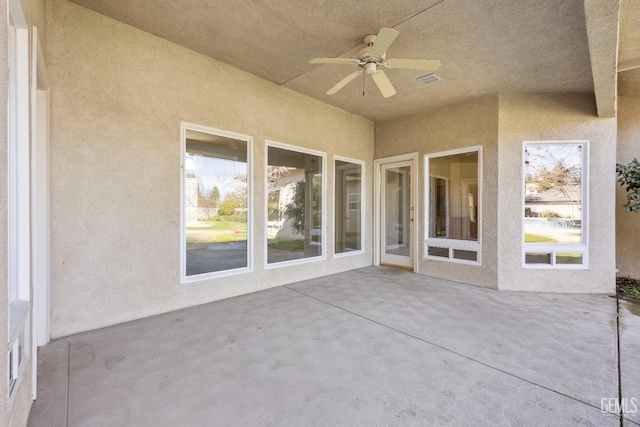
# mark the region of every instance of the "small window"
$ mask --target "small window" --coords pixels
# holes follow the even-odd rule
[[[183,124],[184,164],[183,179],[183,281],[200,280],[223,273],[247,271],[250,266],[250,241],[247,237],[250,233],[250,170],[249,163],[251,138],[236,134],[189,124]]]
[[[586,162],[587,142],[528,142],[524,144],[524,153],[523,178],[524,182],[523,249],[525,266],[541,268],[586,268],[587,245],[586,226],[587,222],[586,189]]]
[[[427,218],[426,259],[442,260],[475,265],[480,265],[480,225],[481,175],[480,171],[481,157],[481,147],[472,148],[432,154],[425,157],[426,176],[428,177],[426,214]]]
[[[267,265],[286,263],[291,264],[310,258],[322,257],[324,253],[324,227],[323,223],[324,207],[324,180],[325,154],[277,143],[269,142],[267,149],[267,174],[266,178],[268,187],[267,202]]]
[[[353,160],[335,158],[335,254],[352,254],[363,253],[363,221],[362,199],[364,183],[363,178],[363,163]]]
[[[428,255],[438,257],[449,258],[449,248],[436,247],[434,246],[429,246],[428,249]]]

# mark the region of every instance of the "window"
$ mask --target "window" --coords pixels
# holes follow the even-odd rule
[[[267,251],[267,265],[282,263],[292,264],[304,259],[324,256],[324,181],[325,154],[269,141],[267,149]]]
[[[183,220],[182,235],[183,260],[182,265],[182,282],[188,282],[233,273],[248,271],[251,266],[251,240],[246,236],[251,235],[250,153],[251,137],[200,126],[182,123],[183,142],[182,213]]]
[[[587,242],[586,230],[587,219],[586,198],[587,141],[570,142],[524,142],[523,188],[524,201],[523,230],[523,265],[529,268],[586,268],[587,260]]]
[[[480,225],[481,175],[480,171],[481,159],[481,146],[472,148],[443,152],[425,156],[425,163],[427,182],[426,188],[427,194],[426,220],[427,230],[425,254],[427,259],[448,261],[476,265],[480,265]]]
[[[362,206],[364,182],[363,177],[363,167],[364,163],[354,160],[340,158],[336,156],[335,161],[335,255],[363,253],[363,228],[364,220]]]
[[[8,99],[8,180],[8,294],[8,346],[7,350],[9,405],[12,406],[21,381],[24,377],[30,353],[30,293],[31,271],[31,243],[30,180],[29,65],[28,30],[19,0],[9,0],[8,29],[9,88]]]

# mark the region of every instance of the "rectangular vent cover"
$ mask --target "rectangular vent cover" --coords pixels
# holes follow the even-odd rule
[[[416,80],[426,85],[434,83],[439,81],[442,80],[440,77],[433,73],[432,73],[419,78]]]

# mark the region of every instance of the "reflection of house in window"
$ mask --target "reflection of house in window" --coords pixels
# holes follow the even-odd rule
[[[267,263],[269,264],[321,256],[323,252],[322,247],[322,210],[323,196],[322,175],[324,160],[322,156],[301,151],[294,147],[287,148],[271,145],[268,148],[267,178],[268,183],[267,222]]]
[[[584,221],[586,225],[586,213],[583,209],[584,195],[583,182],[585,178],[584,143],[532,143],[524,144],[524,200],[523,237],[524,243],[523,260],[525,265],[534,268],[586,268],[587,260],[587,249],[586,228],[582,227]]]
[[[561,188],[555,187],[539,192],[532,190],[527,191],[525,198],[525,217],[550,217],[563,218],[575,220],[580,220],[582,216],[581,207],[582,189],[579,185]]]

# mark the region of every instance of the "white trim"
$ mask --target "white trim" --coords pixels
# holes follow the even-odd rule
[[[521,177],[521,216],[520,220],[521,240],[521,264],[523,269],[550,269],[573,270],[583,270],[588,269],[589,253],[588,235],[589,223],[588,207],[589,203],[589,158],[590,144],[588,140],[543,140],[539,141],[522,141]],[[582,179],[581,222],[581,243],[525,243],[524,238],[525,186],[526,187],[524,166],[526,159],[526,146],[544,146],[547,145],[582,145]],[[551,257],[551,264],[526,264],[526,253],[549,253]],[[555,264],[556,254],[567,254],[582,254],[582,264]]]
[[[424,233],[424,258],[429,260],[449,262],[474,266],[482,266],[482,226],[484,219],[483,184],[483,147],[480,145],[463,148],[438,152],[424,155],[424,192],[425,196],[424,217],[425,224]],[[429,237],[431,201],[430,188],[429,159],[462,154],[472,153],[477,151],[478,159],[477,184],[478,190],[478,218],[476,218],[478,239],[477,241],[442,238],[435,238]],[[477,261],[464,260],[453,257],[453,250],[462,250],[475,251],[477,254]],[[432,246],[449,249],[449,258],[432,256],[428,255],[428,246]],[[447,217],[447,225],[450,220]]]
[[[180,166],[180,277],[180,283],[184,285],[213,279],[252,272],[253,268],[253,229],[254,222],[253,207],[253,139],[252,136],[191,123],[183,121],[180,122],[180,148],[181,152],[180,157],[181,161]],[[184,197],[185,172],[184,168],[186,148],[186,131],[187,129],[243,141],[247,143],[247,266],[239,268],[188,276],[186,274],[186,231]]]
[[[7,126],[8,132],[8,232],[8,306],[7,327],[9,340],[6,350],[8,355],[21,336],[24,356],[19,366],[14,367],[17,378],[14,387],[10,390],[10,376],[7,376],[7,392],[9,412],[11,412],[29,362],[31,353],[31,323],[28,319],[30,314],[31,282],[31,200],[30,115],[29,33],[20,0],[8,0],[9,57],[8,65],[10,74],[9,81],[8,116]]]
[[[334,206],[333,213],[334,217],[333,230],[334,241],[332,253],[333,253],[333,258],[342,258],[352,256],[361,255],[365,253],[365,243],[366,217],[365,213],[366,209],[365,181],[366,161],[335,155],[334,156]],[[360,250],[337,253],[335,251],[335,247],[337,224],[338,219],[335,212],[337,204],[336,201],[336,194],[335,190],[337,173],[335,165],[337,161],[346,162],[361,166],[360,207],[360,214],[361,218],[360,225],[360,244],[361,248]]]
[[[50,241],[49,136],[49,87],[47,70],[37,28],[32,26],[31,110],[32,154],[31,162],[32,176],[32,255],[33,303],[32,326],[33,333],[32,346],[32,399],[37,399],[37,347],[47,344],[50,340]]]
[[[404,161],[411,161],[412,175],[411,183],[412,187],[411,196],[413,200],[414,212],[414,220],[413,231],[411,235],[412,247],[412,261],[414,273],[418,273],[418,244],[419,216],[416,210],[419,202],[418,197],[418,188],[419,182],[418,175],[418,152],[404,154],[376,159],[374,161],[374,183],[373,194],[374,198],[373,227],[373,253],[374,257],[373,262],[374,265],[380,265],[381,255],[381,199],[380,170],[383,165]]]
[[[266,139],[265,140],[264,165],[264,172],[265,176],[264,183],[264,201],[263,212],[265,216],[264,223],[264,230],[265,234],[264,243],[264,255],[263,266],[265,270],[327,260],[327,247],[326,243],[327,239],[326,227],[327,219],[327,172],[328,168],[327,161],[327,153],[321,151],[310,149]],[[321,247],[321,255],[272,263],[268,263],[268,180],[266,176],[268,170],[269,164],[268,158],[269,154],[269,147],[278,148],[300,153],[309,154],[321,157],[322,161],[322,208]]]

